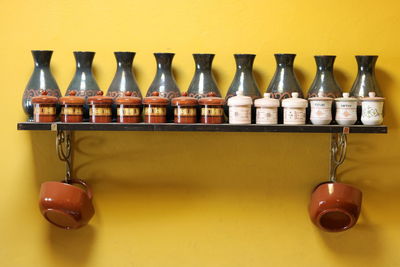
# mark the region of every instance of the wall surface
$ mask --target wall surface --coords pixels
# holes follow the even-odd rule
[[[133,266],[137,267],[182,266],[249,266],[400,266],[399,168],[400,164],[400,79],[399,54],[400,2],[393,0],[282,1],[206,0],[180,1],[78,0],[60,1],[17,0],[2,2],[0,21],[2,42],[0,72],[3,99],[1,109],[3,116],[0,160],[2,173],[0,181],[0,266]],[[194,71],[192,52],[215,53],[214,70],[221,90],[224,95],[235,73],[233,53],[256,53],[255,72],[261,91],[265,90],[275,70],[274,53],[297,53],[296,71],[304,91],[310,86],[315,73],[314,54],[336,54],[336,77],[347,92],[356,76],[355,54],[378,54],[377,77],[387,101],[385,123],[390,127],[387,135],[350,135],[347,161],[339,171],[341,180],[359,186],[364,194],[363,210],[358,225],[347,232],[332,234],[319,231],[309,221],[307,208],[310,192],[315,185],[327,179],[329,136],[325,134],[201,133],[117,133],[78,133],[75,137],[75,173],[77,177],[86,179],[94,186],[96,214],[90,225],[76,231],[64,231],[49,225],[39,214],[37,201],[40,184],[44,181],[63,179],[64,165],[57,159],[55,149],[55,134],[51,132],[16,132],[16,123],[25,119],[20,103],[23,91],[33,69],[31,49],[51,49],[55,51],[52,60],[52,69],[63,93],[72,78],[75,66],[72,50],[96,50],[94,67],[97,80],[103,91],[108,88],[116,69],[113,51],[136,51],[135,72],[143,94],[153,79],[155,68],[152,52],[175,52],[174,66],[177,81],[182,91],[187,89]]]

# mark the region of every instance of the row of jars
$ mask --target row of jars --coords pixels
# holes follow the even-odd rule
[[[171,105],[173,113],[173,122],[178,123],[197,123],[199,114],[201,123],[212,124],[224,123],[225,119],[224,112],[225,100],[210,92],[207,97],[198,99],[193,97],[189,97],[187,93],[175,98],[171,101],[167,98],[159,96],[159,92],[153,92],[151,96],[143,98],[134,97],[131,92],[126,92],[124,97],[113,98],[108,96],[103,96],[103,92],[99,91],[96,96],[89,97],[88,101],[90,122],[97,123],[111,123],[114,109],[116,114],[116,122],[121,123],[138,123],[142,121],[142,108],[145,123],[166,123],[168,118],[168,109]],[[309,104],[311,109],[310,118],[311,123],[315,125],[326,125],[332,123],[332,109],[336,112],[335,121],[340,125],[351,125],[357,122],[357,108],[358,98],[349,97],[349,93],[343,93],[343,97],[337,98],[324,97],[321,92],[317,97],[312,97],[307,100],[300,98],[296,91],[288,98],[282,100],[283,114],[283,124],[300,125],[306,124],[306,110]],[[271,97],[271,93],[265,93],[263,98],[255,99],[254,104],[251,97],[243,95],[243,91],[237,91],[235,96],[228,99],[227,104],[230,124],[252,124],[252,108],[256,107],[256,124],[270,125],[278,123],[278,109],[280,105],[280,101]],[[75,123],[83,121],[85,99],[76,95],[76,91],[71,91],[69,95],[58,99],[53,96],[48,96],[46,91],[42,91],[42,95],[32,98],[34,109],[34,122],[55,122],[57,117],[57,104],[61,105],[60,119],[62,122]],[[362,98],[362,113],[361,120],[364,125],[380,125],[384,119],[382,115],[384,98],[375,96],[375,92],[370,92],[368,97]],[[333,109],[333,102],[335,102],[335,109]]]
[[[61,97],[61,92],[50,70],[50,61],[53,51],[36,50],[32,52],[35,64],[34,71],[23,95],[23,106],[31,121],[33,118],[33,106],[31,100],[33,96],[39,96],[41,90],[46,90],[49,96]],[[277,65],[275,73],[266,91],[273,98],[282,100],[291,96],[295,91],[300,99],[304,97],[293,67],[296,54],[275,54]],[[106,94],[114,99],[118,97],[123,97],[125,92],[131,92],[133,96],[142,98],[141,92],[136,82],[132,68],[135,52],[115,52],[117,67],[116,73]],[[76,72],[66,92],[66,96],[72,91],[76,91],[76,95],[84,97],[87,101],[88,97],[96,96],[100,89],[92,72],[92,63],[96,52],[74,52],[76,63]],[[213,76],[211,66],[215,54],[193,54],[195,62],[195,72],[187,92],[189,97],[194,97],[198,99],[206,97],[208,93],[213,93],[218,97],[222,96]],[[262,97],[258,86],[253,74],[253,63],[255,59],[255,54],[235,54],[236,66],[236,73],[226,95],[225,100],[235,95],[236,91],[242,91],[244,96],[249,96],[254,100]],[[315,56],[317,67],[315,78],[305,97],[307,98],[316,97],[321,92],[323,97],[337,98],[342,96],[342,90],[334,76],[333,67],[335,56]],[[154,92],[158,92],[160,97],[167,97],[170,101],[174,98],[182,96],[173,76],[172,65],[173,53],[155,53],[157,68],[156,75],[145,96],[149,97]],[[369,92],[374,92],[378,98],[382,95],[375,77],[375,64],[378,56],[356,56],[358,67],[358,73],[349,95],[358,98],[367,97]],[[84,112],[85,119],[89,118],[89,109],[85,103]],[[361,102],[359,102],[359,116],[361,116]]]

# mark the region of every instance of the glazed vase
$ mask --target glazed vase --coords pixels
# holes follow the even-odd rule
[[[50,64],[51,58],[53,51],[47,50],[32,50],[32,54],[34,61],[34,69],[29,81],[25,89],[22,100],[22,104],[24,112],[28,115],[28,121],[33,121],[33,106],[31,101],[32,97],[39,96],[42,90],[46,90],[49,96],[61,97],[61,93],[57,84],[51,72],[50,68]],[[57,105],[58,114],[60,109]]]
[[[277,64],[275,73],[268,87],[266,92],[272,94],[273,98],[281,100],[287,98],[291,97],[291,93],[296,92],[299,94],[298,97],[303,99],[303,93],[297,78],[294,71],[294,60],[297,54],[275,54],[275,58]]]
[[[95,54],[95,52],[86,52],[74,51],[74,55],[76,63],[76,69],[75,74],[66,91],[66,95],[69,95],[69,92],[73,90],[77,92],[77,96],[85,97],[86,101],[83,110],[83,115],[85,120],[89,120],[89,108],[87,104],[87,98],[91,96],[95,96],[100,89],[94,77],[92,70],[92,65]]]
[[[172,72],[172,61],[175,54],[173,53],[154,53],[156,60],[157,67],[156,74],[146,94],[147,97],[151,96],[153,92],[158,92],[160,97],[168,98],[170,100],[181,95]],[[174,118],[173,109],[170,103],[167,107],[167,122],[173,122]]]
[[[195,72],[187,92],[190,97],[200,98],[207,97],[207,94],[211,93],[215,93],[215,97],[221,97],[221,95],[212,72],[212,64],[215,54],[192,54],[195,62]]]

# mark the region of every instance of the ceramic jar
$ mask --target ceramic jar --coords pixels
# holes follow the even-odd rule
[[[111,108],[113,101],[112,97],[104,96],[102,91],[98,91],[95,96],[88,97],[89,113],[90,122],[95,123],[110,123],[112,120],[112,113]]]
[[[139,123],[141,120],[141,115],[142,99],[139,97],[133,97],[131,91],[126,91],[124,97],[117,97],[114,102],[115,102],[116,107],[117,121],[119,123]]]
[[[56,119],[56,106],[58,102],[58,101],[57,97],[51,96],[49,96],[47,91],[43,90],[39,96],[32,97],[31,102],[32,100],[33,108],[33,121],[36,122],[54,122]]]
[[[264,125],[277,124],[278,122],[278,108],[280,105],[280,101],[277,99],[271,98],[271,94],[269,93],[264,93],[264,98],[257,99],[253,102],[256,108],[256,124],[266,124]]]
[[[184,92],[181,97],[174,98],[171,100],[171,104],[174,108],[174,123],[196,123],[197,121],[197,113],[198,101],[196,98],[192,97],[188,97],[188,93]]]
[[[168,98],[161,97],[159,96],[159,92],[155,91],[154,90],[149,97],[145,97],[143,100],[144,110],[143,108],[144,118],[144,122],[147,123],[165,123],[167,120],[167,106],[168,106],[170,102]]]
[[[324,92],[320,91],[317,97],[313,97],[309,98],[311,108],[311,112],[310,119],[313,125],[326,125],[331,123],[332,119],[332,106],[333,98],[329,97],[324,97]]]
[[[356,123],[357,119],[357,98],[349,97],[349,93],[343,93],[343,97],[335,99],[336,107],[336,114],[335,118],[336,122],[340,125],[352,125]]]
[[[60,118],[61,122],[70,123],[78,123],[83,121],[83,107],[85,103],[85,98],[76,96],[77,92],[75,91],[70,91],[68,96],[63,97],[59,98],[59,104],[61,105],[61,109]]]
[[[297,92],[293,92],[291,98],[287,98],[282,100],[282,106],[284,109],[283,123],[285,124],[294,125],[301,125],[305,124],[306,120],[306,109],[308,106],[308,101],[299,97],[299,95]]]
[[[369,97],[366,97],[361,99],[362,107],[362,113],[361,120],[364,125],[378,125],[382,124],[383,120],[383,112],[384,98],[382,97],[376,97],[376,93],[374,92],[369,92]]]
[[[251,124],[251,112],[252,104],[253,102],[251,97],[249,96],[245,96],[243,95],[243,91],[237,91],[235,96],[229,98],[227,104],[229,108],[229,123],[232,124]]]
[[[199,104],[201,107],[201,123],[210,124],[219,124],[224,123],[224,107],[225,101],[223,98],[215,96],[217,94],[213,92],[209,92],[206,97],[199,99]]]

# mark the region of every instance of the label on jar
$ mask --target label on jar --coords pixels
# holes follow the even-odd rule
[[[56,113],[56,108],[55,106],[45,105],[36,104],[34,110],[34,114],[45,115],[55,115]]]
[[[90,107],[90,108],[89,112],[90,116],[111,116],[111,108],[101,107]]]
[[[204,116],[223,116],[224,112],[223,108],[217,108],[203,107],[201,110],[201,115]]]
[[[306,115],[305,108],[284,108],[284,124],[305,124],[305,119]]]
[[[322,108],[312,107],[311,112],[310,119],[319,119],[330,120],[332,119],[332,115],[331,108]]]
[[[256,113],[256,123],[259,124],[277,124],[277,108],[263,108],[259,107],[261,108],[257,108]]]
[[[144,110],[144,115],[157,116],[162,116],[166,115],[166,108],[164,107],[145,107]]]
[[[140,110],[141,109],[137,108],[118,107],[117,110],[117,114],[120,116],[139,116],[140,114]]]
[[[66,107],[62,107],[61,111],[61,115],[81,115],[83,114],[82,107],[77,107],[70,106]]]
[[[179,106],[174,109],[174,115],[177,116],[196,116],[196,108],[189,108],[179,107]]]
[[[251,108],[249,107],[239,107],[231,106],[233,107],[229,107],[229,122],[232,123],[237,123],[250,124],[251,122]]]
[[[347,108],[345,108],[341,107],[336,110],[336,120],[357,120],[357,109],[353,107]]]

